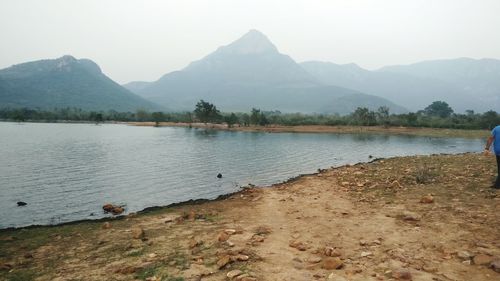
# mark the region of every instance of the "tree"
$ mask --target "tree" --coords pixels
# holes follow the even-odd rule
[[[260,121],[261,114],[260,113],[260,109],[252,108],[251,114],[250,117],[250,124],[257,125],[259,125]]]
[[[264,113],[261,112],[260,114],[259,121],[259,125],[261,126],[265,126],[269,124],[269,122]]]
[[[367,108],[365,107],[358,107],[352,114],[352,116],[356,124],[362,125],[366,125],[368,126],[376,124],[376,120],[375,113]]]
[[[155,123],[155,127],[158,127],[159,126],[159,122],[164,121],[165,119],[165,114],[164,116],[163,112],[153,112],[152,114],[152,118]]]
[[[442,101],[434,101],[433,103],[425,108],[424,111],[428,116],[431,116],[445,118],[449,117],[453,112],[453,110],[446,102]]]
[[[214,122],[220,121],[222,116],[221,116],[219,111],[216,107],[216,106],[208,102],[203,101],[205,100],[200,100],[196,105],[194,112],[195,116],[203,123]]]
[[[379,107],[376,114],[377,116],[378,122],[386,127],[389,125],[389,107],[385,106],[380,106],[382,107]]]
[[[227,124],[230,129],[234,124],[238,122],[238,117],[233,113],[232,112],[229,116],[225,116],[225,121]]]

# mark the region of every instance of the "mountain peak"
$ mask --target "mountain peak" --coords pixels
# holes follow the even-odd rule
[[[247,32],[247,33],[237,40],[230,44],[222,48],[226,52],[238,54],[256,54],[272,52],[274,53],[278,51],[274,44],[262,33],[260,31],[253,29]]]

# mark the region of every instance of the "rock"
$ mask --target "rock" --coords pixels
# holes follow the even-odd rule
[[[217,176],[217,178],[220,178],[218,179],[222,178],[222,174],[220,173],[218,173]]]
[[[115,206],[111,211],[112,214],[114,215],[118,215],[124,212],[124,208],[119,206]]]
[[[189,239],[189,249],[192,249],[200,244],[200,242],[196,241],[193,237],[190,241]]]
[[[228,247],[233,247],[236,245],[234,243],[228,240],[225,242]]]
[[[132,232],[132,237],[135,239],[141,239],[141,240],[145,239],[145,233],[143,229],[139,227],[135,227],[137,228],[133,228],[131,232]]]
[[[366,257],[371,256],[374,254],[372,252],[368,252],[362,251],[364,252],[361,252],[360,256],[362,257]]]
[[[229,255],[226,255],[222,257],[217,261],[217,266],[220,270],[222,268],[231,262],[231,259]]]
[[[322,261],[322,258],[320,257],[314,256],[309,258],[308,257],[307,262],[308,262],[313,264],[318,263]]]
[[[343,262],[340,258],[336,257],[332,258],[327,258],[323,261],[322,268],[323,268],[327,270],[339,269],[343,266]]]
[[[434,199],[432,195],[430,194],[424,196],[420,199],[420,203],[427,203],[425,204],[433,203],[434,201]]]
[[[228,272],[226,276],[230,279],[232,279],[237,276],[241,275],[243,272],[240,270],[233,270],[229,272]]]
[[[105,212],[111,212],[113,210],[114,206],[112,204],[106,203],[108,204],[103,205],[103,207],[102,207]]]
[[[483,254],[479,254],[479,255],[474,256],[473,261],[474,264],[479,265],[488,265],[493,261],[493,257],[488,255]]]
[[[500,259],[497,259],[493,261],[490,264],[490,268],[491,268],[496,272],[500,273]]]
[[[262,234],[266,235],[271,233],[272,231],[270,227],[266,226],[260,226],[255,229],[255,233],[259,235],[264,235]]]
[[[294,241],[290,242],[289,246],[297,249],[301,251],[303,251],[307,250],[307,245],[305,243],[298,241]]]
[[[33,258],[33,254],[28,252],[29,253],[26,253],[22,256],[27,259]]]
[[[245,255],[237,255],[236,258],[236,260],[241,261],[245,261],[249,260],[249,256]]]
[[[461,251],[457,253],[457,255],[460,259],[465,260],[469,260],[473,257],[472,256],[468,251]]]
[[[398,280],[412,280],[412,276],[410,271],[407,269],[402,268],[400,269],[394,270],[392,273],[392,277]]]
[[[8,271],[12,269],[13,267],[13,265],[9,263],[0,263],[0,270],[3,270]]]
[[[338,257],[342,256],[342,252],[339,250],[332,247],[325,247],[324,252],[325,255],[327,256],[334,257]]]
[[[360,246],[365,246],[369,243],[365,240],[360,240],[359,243]]]
[[[220,242],[224,242],[228,240],[230,236],[230,235],[225,232],[221,232],[218,236],[218,241]]]
[[[328,277],[327,280],[330,281],[347,281],[347,279],[341,276],[336,275],[335,273],[331,273]]]
[[[420,220],[420,216],[418,214],[408,211],[404,211],[402,215],[403,220],[410,221],[418,221]]]
[[[124,266],[119,268],[114,271],[115,273],[126,274],[130,274],[134,273],[140,269],[134,266]]]
[[[105,222],[104,224],[103,222],[102,229],[110,229],[111,228],[111,224],[109,222]]]
[[[17,204],[17,206],[26,206],[27,204],[27,203],[22,201],[18,201]]]
[[[238,232],[234,229],[225,229],[224,232],[229,235],[237,234],[235,233]]]

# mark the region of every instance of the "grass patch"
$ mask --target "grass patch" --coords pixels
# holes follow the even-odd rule
[[[8,281],[25,281],[34,280],[37,276],[36,272],[33,270],[28,269],[24,269],[22,270],[14,270],[14,271],[3,274],[0,273],[0,279]]]
[[[417,169],[415,173],[415,180],[417,184],[427,184],[435,181],[439,174],[436,170],[432,168],[425,164],[424,164],[418,168]]]

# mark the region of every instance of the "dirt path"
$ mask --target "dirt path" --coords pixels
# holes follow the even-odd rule
[[[374,280],[457,281],[489,281],[500,280],[500,274],[490,267],[500,258],[500,193],[489,188],[495,167],[492,159],[478,154],[451,156],[405,157],[327,170],[267,189],[251,188],[220,201],[163,209],[149,213],[106,222],[82,223],[66,226],[0,232],[0,280],[228,280],[227,275],[236,275],[232,280],[254,281],[301,280],[369,281]]]

